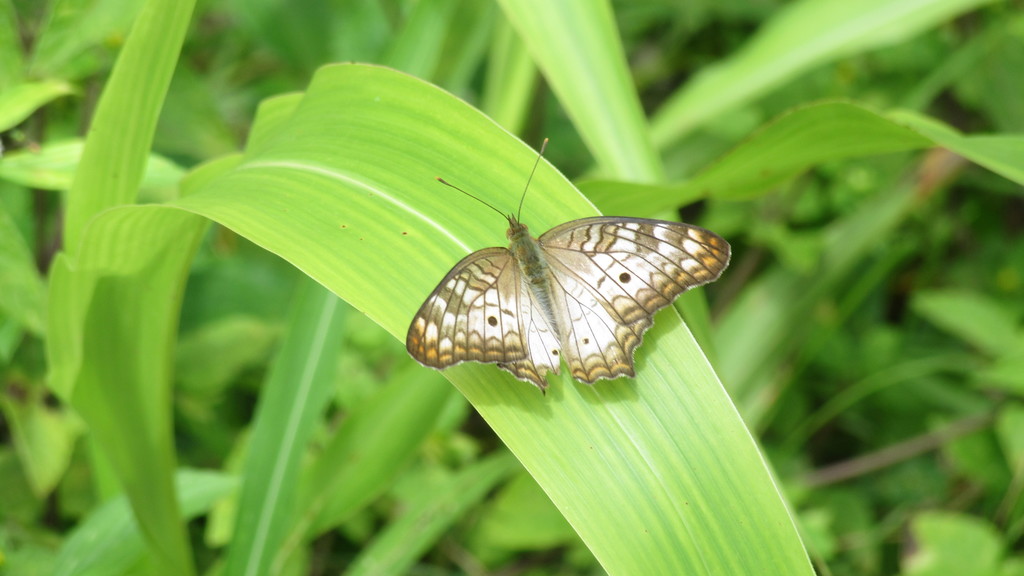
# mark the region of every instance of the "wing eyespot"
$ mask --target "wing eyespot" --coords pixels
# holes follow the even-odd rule
[[[492,327],[493,327],[497,326],[498,322],[497,318],[494,316],[489,316],[487,320],[488,324]]]
[[[632,276],[628,273],[624,272],[619,275],[619,281],[624,284],[629,282],[632,280]]]

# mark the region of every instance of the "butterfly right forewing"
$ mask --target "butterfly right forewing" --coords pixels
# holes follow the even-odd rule
[[[716,280],[729,262],[730,246],[720,237],[699,227],[665,221],[629,218],[595,217],[568,222],[543,234],[539,240],[553,274],[570,297],[563,306],[569,312],[565,356],[574,376],[585,382],[633,374],[633,352],[652,323],[653,313],[669,305],[683,291]]]

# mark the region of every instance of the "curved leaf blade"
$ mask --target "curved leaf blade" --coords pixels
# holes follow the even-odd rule
[[[502,218],[432,181],[439,174],[499,206],[515,207],[535,154],[481,114],[440,90],[408,76],[372,66],[342,65],[322,69],[280,134],[268,140],[239,165],[175,205],[224,224],[288,260],[403,339],[407,322],[440,277],[467,251],[501,242]],[[610,573],[744,573],[772,566],[782,573],[812,573],[793,524],[755,446],[707,362],[674,311],[664,311],[638,356],[639,375],[635,381],[602,382],[592,388],[566,379],[554,383],[547,397],[489,365],[462,365],[445,373],[465,394],[537,480]],[[546,161],[541,163],[527,197],[523,217],[540,231],[567,220],[596,212]]]

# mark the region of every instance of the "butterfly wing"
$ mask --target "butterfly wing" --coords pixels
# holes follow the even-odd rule
[[[441,369],[466,361],[496,363],[519,378],[530,382],[543,389],[548,387],[544,377],[548,370],[558,374],[558,340],[525,282],[519,268],[506,248],[494,247],[472,253],[455,265],[426,300],[412,321],[407,336],[407,351],[420,363],[430,367]]]
[[[724,239],[700,227],[666,221],[630,218],[596,217],[572,221],[550,230],[538,238],[556,286],[552,291],[557,318],[564,319],[566,325],[557,327],[564,336],[563,354],[573,376],[590,384],[599,379],[634,375],[633,352],[652,323],[654,313],[667,306],[684,291],[716,280],[729,263],[730,247]]]

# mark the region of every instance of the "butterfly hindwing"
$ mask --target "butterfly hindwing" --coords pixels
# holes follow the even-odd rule
[[[559,331],[565,334],[563,354],[573,377],[581,381],[591,383],[599,379],[633,375],[632,351],[640,343],[641,335],[650,323],[648,317],[641,317],[635,322],[625,323],[616,309],[609,304],[605,297],[591,287],[587,267],[581,272],[564,266],[558,260],[550,259],[549,264],[555,287],[552,304],[558,318],[563,319],[564,325],[559,326]]]
[[[521,333],[526,334],[526,347],[529,355],[522,360],[498,363],[499,367],[511,373],[521,380],[525,380],[533,383],[543,390],[548,386],[545,376],[548,371],[559,374],[559,358],[562,353],[558,336],[546,318],[541,304],[530,289],[525,278],[520,275],[519,314],[521,325]]]

